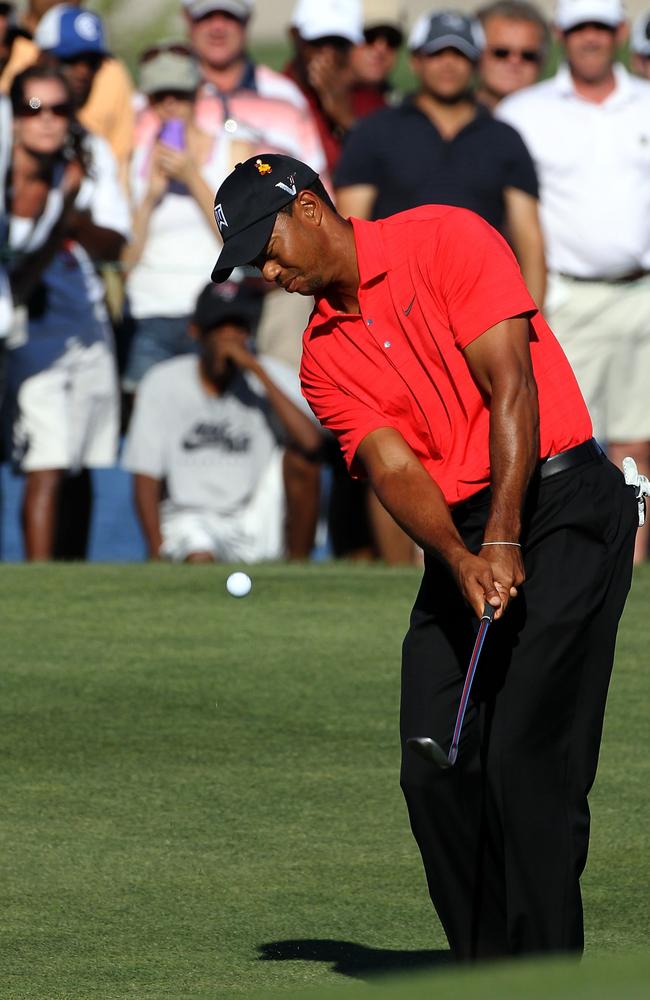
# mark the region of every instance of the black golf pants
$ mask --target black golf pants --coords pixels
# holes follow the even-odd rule
[[[401,720],[402,756],[401,782],[414,834],[423,859],[430,894],[456,958],[465,959],[543,952],[581,952],[583,945],[583,920],[579,880],[587,859],[590,818],[587,797],[595,777],[617,629],[630,584],[637,509],[633,488],[625,485],[622,474],[603,456],[531,485],[521,537],[527,580],[503,617],[488,631],[466,718],[457,764],[442,772],[405,746],[408,736],[433,736],[447,751],[477,626],[445,564],[429,557],[403,648]],[[487,489],[454,511],[454,519],[469,549],[478,553],[491,500]]]

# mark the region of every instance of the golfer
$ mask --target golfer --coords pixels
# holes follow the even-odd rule
[[[432,204],[374,222],[342,219],[335,211],[317,175],[304,164],[284,156],[265,155],[239,165],[217,192],[215,212],[224,243],[212,280],[223,281],[235,265],[257,264],[265,278],[292,292],[317,297],[304,339],[301,377],[304,394],[324,426],[336,433],[353,476],[367,476],[386,509],[425,551],[425,571],[403,650],[401,719],[402,785],[433,902],[457,959],[541,952],[582,951],[583,923],[579,880],[586,863],[589,833],[588,794],[594,780],[618,624],[630,584],[637,509],[635,493],[593,440],[589,415],[566,358],[527,290],[509,246],[485,221],[467,210]],[[487,600],[496,610],[479,667],[456,766],[441,772],[406,746],[408,737],[430,735],[448,748],[479,615]]]

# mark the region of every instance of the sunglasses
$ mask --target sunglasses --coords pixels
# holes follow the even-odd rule
[[[169,53],[189,58],[194,58],[194,53],[191,48],[181,43],[170,43],[153,46],[145,50],[139,57],[139,62],[141,65],[149,62],[157,58],[161,55]]]
[[[389,48],[395,50],[399,49],[403,41],[403,34],[399,29],[389,26],[378,26],[373,28],[365,29],[363,33],[366,45],[372,45],[381,40],[385,42]]]
[[[191,102],[194,98],[194,92],[178,90],[169,88],[167,89],[157,91],[149,95],[149,100],[153,103],[162,103],[168,98],[173,98],[173,100]]]
[[[540,64],[542,60],[542,54],[539,50],[525,49],[513,49],[506,47],[494,47],[489,50],[491,55],[495,58],[501,60],[506,60],[513,56],[520,58],[524,62],[536,64]]]
[[[24,103],[17,113],[17,116],[25,118],[36,117],[47,111],[57,117],[69,119],[73,114],[73,106],[68,102],[62,102],[54,104],[44,104],[37,98],[32,98],[30,102]]]

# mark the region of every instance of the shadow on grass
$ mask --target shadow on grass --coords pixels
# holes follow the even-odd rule
[[[351,942],[327,939],[299,939],[265,943],[258,946],[260,961],[297,961],[326,962],[332,966],[332,971],[347,977],[363,979],[384,974],[429,969],[450,964],[452,960],[449,952],[445,950],[398,950],[373,948]]]

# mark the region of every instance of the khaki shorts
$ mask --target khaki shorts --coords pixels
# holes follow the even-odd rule
[[[610,283],[599,281],[575,281],[553,273],[550,277],[545,314],[550,326],[561,344],[575,373],[592,418],[595,436],[604,442],[625,443],[650,440],[650,275],[630,282]]]
[[[283,467],[283,450],[277,449],[269,460],[255,492],[249,503],[238,513],[225,517],[205,509],[177,510],[163,503],[161,510],[161,531],[163,538],[160,555],[174,562],[184,562],[192,553],[210,552],[216,561],[250,563],[282,559],[285,553],[285,522],[286,512]]]
[[[116,462],[119,427],[119,399],[116,370],[113,352],[106,342],[97,342],[89,347],[73,341],[64,354],[49,368],[25,380],[18,389],[13,434],[15,462],[22,472],[50,469],[78,470],[82,468],[110,467]]]

